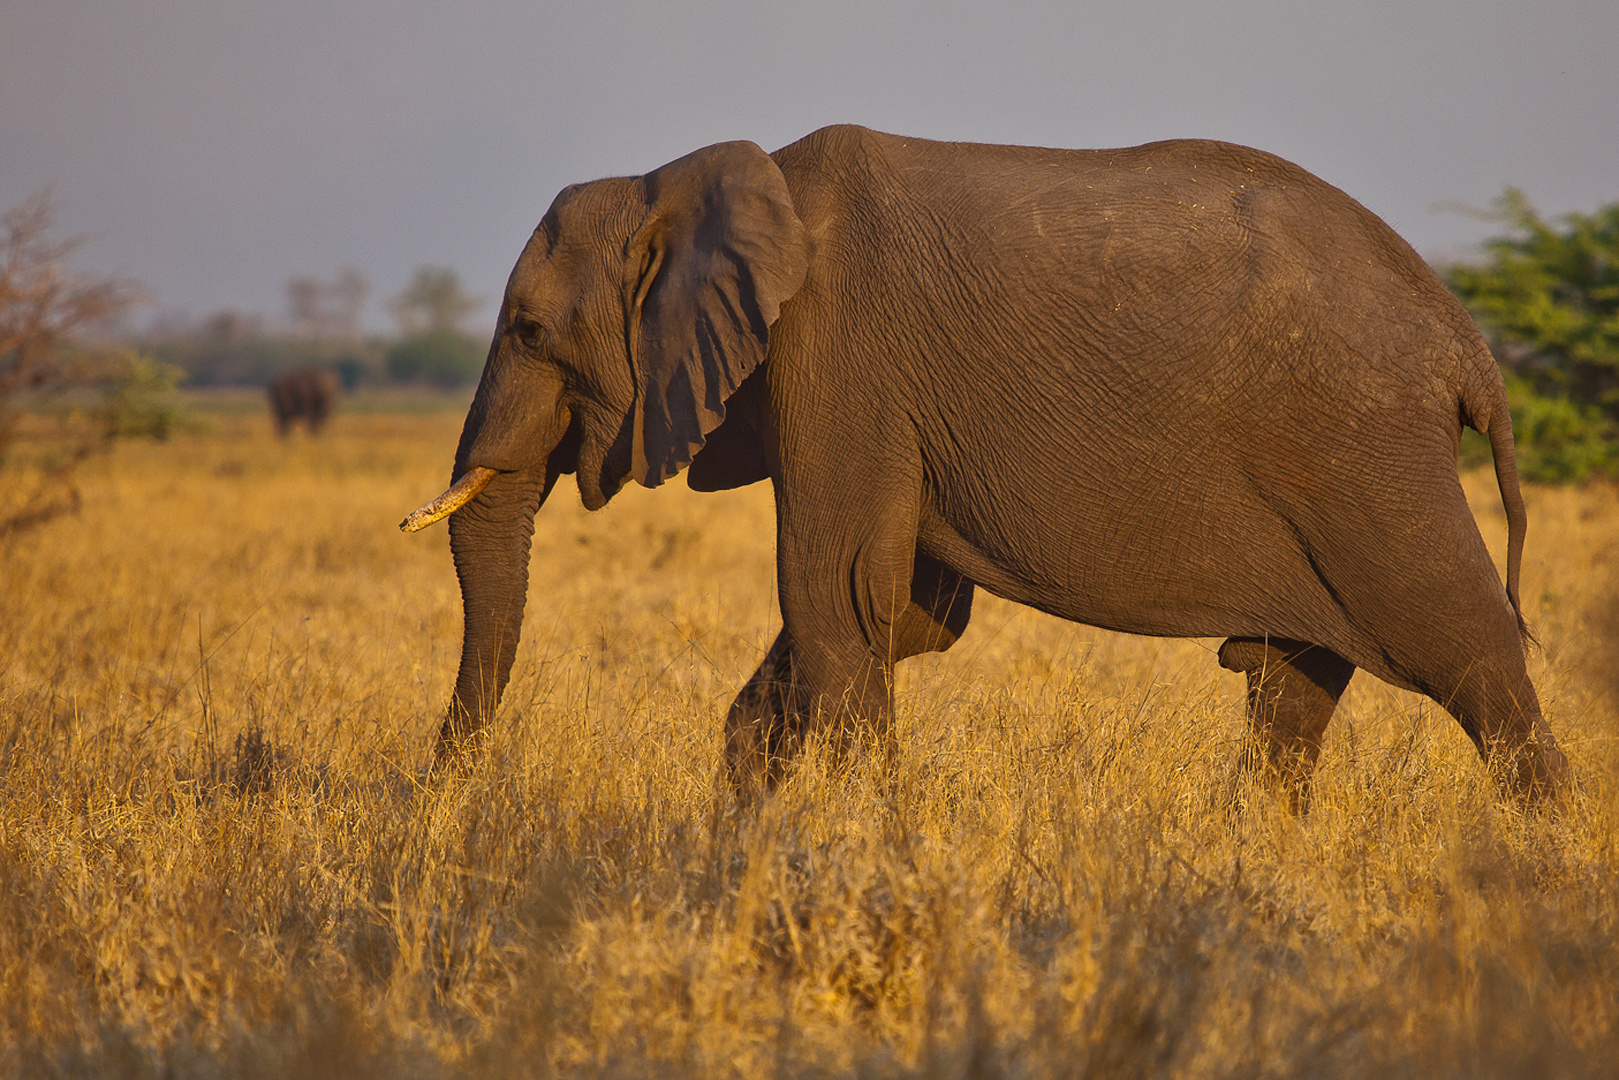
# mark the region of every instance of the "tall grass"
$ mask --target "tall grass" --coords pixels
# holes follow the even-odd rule
[[[1212,642],[1136,640],[1071,626],[981,596],[968,634],[950,653],[910,661],[899,670],[899,758],[887,776],[862,761],[836,776],[815,753],[758,813],[738,810],[720,780],[720,716],[774,634],[772,510],[764,487],[719,495],[633,489],[593,516],[563,491],[539,518],[526,632],[494,745],[465,773],[428,780],[423,768],[458,658],[459,599],[442,528],[405,538],[393,524],[446,482],[457,416],[349,416],[325,439],[276,443],[258,417],[220,417],[212,434],[123,448],[82,475],[83,511],[0,545],[0,1065],[9,1075],[678,1076],[1612,1076],[1619,1057],[1619,628],[1613,570],[1619,503],[1611,489],[1532,490],[1525,601],[1545,647],[1532,659],[1547,713],[1582,783],[1557,813],[1527,814],[1499,803],[1460,728],[1432,704],[1358,675],[1328,736],[1311,815],[1297,820],[1237,778],[1242,682],[1215,664]],[[1504,524],[1487,474],[1467,481],[1492,550],[1504,550]]]

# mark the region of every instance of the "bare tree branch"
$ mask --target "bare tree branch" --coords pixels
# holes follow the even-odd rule
[[[66,262],[84,238],[52,239],[50,233],[55,221],[55,207],[47,191],[42,191],[0,216],[0,462],[16,437],[20,398],[59,394],[103,378],[111,361],[105,350],[87,348],[82,339],[145,297],[143,288],[135,281],[67,270]],[[0,516],[0,538],[76,510],[81,499],[70,474],[75,466],[107,442],[99,436],[82,439],[58,459],[35,490]]]

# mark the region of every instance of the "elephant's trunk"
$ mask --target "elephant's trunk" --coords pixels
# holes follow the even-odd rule
[[[481,729],[492,715],[509,677],[522,626],[528,580],[528,566],[535,516],[554,483],[555,471],[496,472],[479,494],[450,517],[451,547],[462,593],[464,616],[462,653],[454,691],[438,738],[437,756],[441,759]]]
[[[452,552],[462,592],[464,619],[462,654],[455,687],[439,737],[437,755],[442,759],[479,731],[492,716],[509,677],[522,628],[534,518],[561,473],[574,470],[578,438],[570,429],[571,415],[560,399],[560,384],[523,382],[500,355],[498,338],[462,434],[452,489],[406,521],[448,513]]]

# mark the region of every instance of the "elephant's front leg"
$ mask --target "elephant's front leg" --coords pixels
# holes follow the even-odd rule
[[[848,656],[825,655],[825,642],[814,642],[809,648],[822,655],[807,656],[784,628],[760,665],[731,706],[726,721],[726,761],[733,785],[740,794],[772,789],[782,778],[786,768],[813,736],[825,736],[834,764],[846,761],[865,736],[884,755],[892,755],[892,664],[864,649],[847,649]]]
[[[785,628],[731,706],[726,720],[726,761],[733,785],[741,793],[773,788],[810,735],[827,733],[835,759],[844,759],[865,735],[886,758],[895,752],[892,724],[892,671],[894,662],[925,652],[946,650],[964,631],[971,613],[973,586],[960,575],[920,552],[915,552],[908,586],[900,603],[868,621],[878,631],[875,642],[865,631],[837,633],[836,621],[826,624],[806,655]],[[847,653],[840,657],[834,650],[840,639]]]

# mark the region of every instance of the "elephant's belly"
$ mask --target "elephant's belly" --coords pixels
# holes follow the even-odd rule
[[[1056,508],[1021,527],[1001,521],[989,529],[972,520],[952,522],[934,508],[925,509],[919,523],[918,545],[924,552],[996,595],[1072,621],[1122,632],[1159,636],[1289,635],[1314,640],[1340,636],[1343,616],[1282,523],[1261,513],[1237,520],[1186,506],[1135,505],[1094,507],[1088,513]]]

